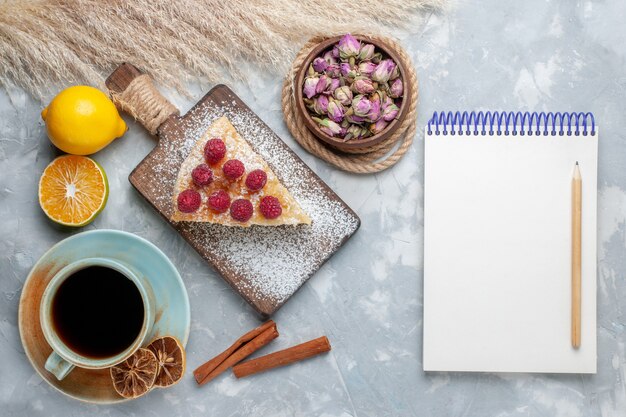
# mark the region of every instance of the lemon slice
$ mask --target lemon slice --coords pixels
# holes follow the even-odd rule
[[[101,166],[88,157],[72,155],[65,155],[57,158],[48,165],[41,176],[39,184],[39,202],[42,209],[49,218],[56,223],[67,226],[78,227],[89,224],[104,209],[108,196],[108,182],[105,172]]]
[[[159,369],[158,362],[154,354],[149,349],[140,348],[131,356],[125,361],[110,368],[110,372],[114,387],[117,393],[121,396],[128,399],[140,397],[150,391],[154,384]]]
[[[166,336],[155,340],[146,347],[154,353],[159,364],[159,370],[155,381],[154,386],[159,387],[168,387],[175,384],[180,381],[185,371],[185,352],[180,342],[174,337],[170,336]]]

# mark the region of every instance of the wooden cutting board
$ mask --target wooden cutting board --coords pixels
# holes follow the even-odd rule
[[[170,224],[252,307],[265,316],[269,316],[284,304],[301,286],[312,275],[356,232],[360,225],[358,216],[251,110],[227,86],[219,85],[210,90],[187,114],[180,116],[175,110],[157,129],[158,144],[132,172],[129,177],[131,183]],[[255,151],[264,157],[275,173],[313,220],[311,225],[268,227],[253,226],[249,228],[230,227],[204,223],[178,222],[169,221],[173,211],[172,200],[173,187],[181,164],[194,144],[203,134],[214,120],[226,115],[242,137],[247,140]],[[122,93],[141,72],[132,65],[123,64],[110,75],[106,82],[107,87],[114,93]],[[142,117],[137,113],[146,110],[130,108],[130,112]],[[147,96],[157,94],[156,90],[144,91]]]

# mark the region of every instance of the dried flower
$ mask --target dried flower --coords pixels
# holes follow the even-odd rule
[[[317,84],[315,88],[315,94],[319,94],[325,91],[330,87],[331,83],[331,78],[325,75],[322,75],[319,79]]]
[[[346,112],[344,121],[345,120],[349,122],[349,123],[356,124],[360,124],[366,121],[364,117],[357,116],[352,113],[348,114],[348,112]],[[350,108],[349,112],[351,110]]]
[[[399,107],[394,104],[389,104],[391,105],[386,106],[382,113],[382,119],[383,119],[388,122],[396,118],[399,111]]]
[[[382,60],[382,53],[378,52],[376,52],[371,59],[372,62],[376,64],[380,63]]]
[[[389,96],[393,98],[397,98],[402,96],[403,92],[403,83],[401,78],[396,78],[396,79],[392,81],[390,86],[389,89]]]
[[[369,60],[373,58],[375,51],[375,49],[374,45],[370,44],[363,44],[358,55],[358,60],[363,61]]]
[[[400,75],[399,66],[397,65],[395,65],[389,79],[392,80],[393,80],[397,79]]]
[[[326,114],[328,108],[329,102],[328,97],[325,95],[320,95],[314,98],[313,99],[312,105],[311,107],[314,112],[321,115]]]
[[[335,56],[333,56],[332,51],[326,51],[322,57],[329,65],[333,64],[337,64],[338,62]]]
[[[391,59],[385,59],[378,64],[375,70],[371,73],[372,80],[384,83],[388,81],[396,65]]]
[[[376,122],[369,125],[369,131],[373,134],[377,134],[381,132],[387,127],[388,123],[388,122],[381,118]]]
[[[343,59],[347,59],[351,57],[355,57],[359,54],[360,50],[360,42],[350,34],[345,34],[340,40],[337,45],[339,56]]]
[[[358,71],[361,75],[370,76],[373,71],[375,70],[376,66],[377,65],[369,61],[362,61],[358,66]]]
[[[369,112],[371,108],[372,103],[365,95],[359,94],[353,98],[352,103],[352,108],[355,116],[366,117]]]
[[[375,100],[371,100],[371,106],[369,111],[367,115],[367,120],[371,122],[375,122],[380,119],[381,115],[381,104],[380,100],[376,99]]]
[[[357,76],[354,80],[351,87],[353,91],[362,94],[367,94],[371,93],[375,91],[375,87],[371,79],[361,76]]]
[[[335,136],[340,134],[344,130],[341,126],[335,122],[327,118],[321,119],[316,117],[312,117],[313,120],[319,124],[321,130],[325,133],[330,136]]]
[[[327,75],[332,78],[336,78],[340,76],[341,74],[340,68],[339,64],[328,64],[325,70],[326,75]]]
[[[352,139],[359,139],[363,137],[367,133],[369,133],[368,129],[362,127],[358,125],[352,125],[346,129],[346,134],[344,137],[344,141],[346,141]]]
[[[335,99],[339,101],[342,105],[349,105],[352,101],[353,96],[350,87],[346,86],[342,86],[334,90],[334,91],[333,95]]]
[[[316,89],[320,79],[319,77],[306,77],[304,83],[303,92],[307,98],[309,98],[313,97],[316,93]]]
[[[357,72],[355,68],[351,65],[348,63],[341,63],[340,65],[340,69],[341,75],[342,75],[347,78],[353,79],[357,76]]]
[[[337,45],[334,45],[331,51],[332,56],[336,59],[340,57],[340,53]]]
[[[332,78],[329,86],[327,90],[326,91],[327,93],[332,94],[336,89],[340,87],[341,82],[339,78]]]
[[[313,60],[312,66],[313,68],[316,72],[323,72],[328,68],[329,64],[326,60],[320,57],[318,57]]]
[[[384,110],[391,105],[395,104],[394,103],[393,99],[391,98],[386,94],[379,92],[382,95],[381,100],[381,110],[385,111]]]
[[[328,105],[327,112],[328,110],[328,117],[333,121],[339,123],[343,121],[345,110],[341,103],[331,99]]]

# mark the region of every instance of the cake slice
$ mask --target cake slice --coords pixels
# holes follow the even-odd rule
[[[255,152],[246,140],[240,136],[227,117],[223,116],[213,122],[206,132],[195,144],[182,164],[175,184],[172,198],[173,212],[171,221],[206,222],[230,226],[248,227],[252,225],[271,226],[305,224],[310,224],[311,220],[261,156]]]

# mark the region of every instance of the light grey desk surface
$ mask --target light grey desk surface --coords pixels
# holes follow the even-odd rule
[[[275,315],[283,335],[267,350],[274,350],[325,334],[332,340],[333,351],[324,357],[239,381],[229,374],[199,389],[189,374],[178,386],[119,406],[94,406],[67,399],[48,386],[32,369],[21,347],[17,325],[18,300],[28,271],[47,248],[70,234],[51,227],[37,205],[37,180],[55,153],[47,139],[39,115],[41,105],[20,91],[0,92],[0,416],[333,416],[536,416],[569,417],[585,416],[626,417],[626,185],[626,3],[618,0],[596,1],[457,1],[448,13],[429,16],[426,21],[397,34],[415,62],[420,82],[419,123],[423,127],[433,110],[470,110],[593,111],[600,127],[598,243],[598,374],[593,376],[563,375],[423,373],[421,369],[422,316],[423,170],[423,133],[418,134],[413,148],[395,168],[377,175],[357,176],[340,172],[304,152],[290,136],[282,120],[280,105],[281,79],[251,70],[250,84],[236,83],[233,88],[360,216],[364,224],[356,236]],[[111,228],[133,232],[155,243],[171,258],[183,277],[191,300],[192,328],[187,352],[189,371],[259,322],[254,313],[149,206],[127,182],[129,172],[155,144],[140,126],[132,124],[128,134],[95,156],[108,172],[111,190],[107,209],[86,229]],[[202,95],[199,88],[191,100],[167,93],[184,112]]]

